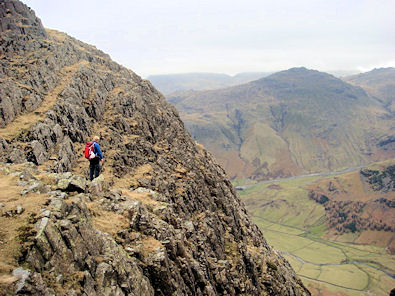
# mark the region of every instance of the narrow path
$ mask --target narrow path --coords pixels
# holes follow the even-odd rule
[[[60,80],[59,84],[52,89],[44,98],[42,102],[38,108],[30,112],[24,113],[18,116],[11,122],[4,127],[0,129],[0,138],[11,140],[20,134],[23,130],[28,128],[34,123],[40,120],[44,119],[45,113],[53,107],[58,100],[59,94],[63,91],[66,86],[70,84],[73,76],[80,68],[81,66],[89,64],[88,61],[82,60],[77,63],[69,66],[66,66],[60,70],[59,74],[62,78]]]
[[[299,274],[298,275],[299,277],[306,278],[313,281],[324,283],[340,288],[353,291],[362,292],[366,292],[366,290],[360,289],[351,288],[340,285],[335,284],[327,281],[315,279],[315,278],[310,277]]]

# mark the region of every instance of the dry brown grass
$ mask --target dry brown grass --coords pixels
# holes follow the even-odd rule
[[[122,190],[122,194],[128,198],[126,199],[140,201],[142,204],[147,205],[160,205],[161,203],[151,198],[151,194],[149,193],[140,193],[132,191],[126,190]]]
[[[46,29],[47,33],[57,41],[61,43],[62,43],[66,40],[67,36],[66,34],[56,30],[50,29]]]
[[[88,207],[93,216],[93,221],[94,227],[101,231],[109,234],[114,238],[118,232],[128,227],[129,223],[127,218],[121,214],[117,214],[111,211],[107,211],[102,208],[95,202],[92,202],[87,204]]]
[[[157,240],[151,236],[147,236],[149,237],[145,237],[142,241],[142,253],[145,257],[153,253],[157,253],[159,250],[164,248],[161,242]]]
[[[115,179],[114,182],[113,188],[126,188],[135,187],[139,186],[139,182],[138,179],[143,178],[151,178],[150,174],[153,170],[151,164],[145,164],[138,167],[133,171],[120,178]]]
[[[359,171],[355,171],[347,173],[331,178],[320,179],[315,183],[306,187],[306,188],[310,190],[314,190],[323,194],[329,197],[334,200],[341,201],[339,200],[348,201],[359,201],[366,202],[370,200],[378,199],[387,195],[381,192],[372,190],[361,178]],[[335,189],[336,190],[330,191],[329,186],[330,182]]]

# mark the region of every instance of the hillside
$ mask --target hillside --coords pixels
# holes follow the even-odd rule
[[[387,296],[394,286],[395,268],[394,247],[395,236],[393,220],[395,214],[394,159],[346,172],[329,174],[325,176],[307,176],[247,185],[240,192],[241,197],[254,220],[263,231],[268,242],[279,250],[287,259],[313,295],[368,295]]]
[[[309,197],[318,203],[323,205],[326,214],[328,227],[328,236],[333,238],[339,238],[349,236],[354,236],[353,241],[365,244],[374,244],[386,247],[392,254],[395,253],[395,231],[393,223],[393,219],[395,215],[395,165],[393,160],[392,163],[377,164],[363,169],[313,183],[307,187],[310,191]]]
[[[270,73],[262,72],[244,72],[246,73],[241,73],[231,76],[226,74],[210,73],[187,73],[177,74],[151,75],[146,78],[161,92],[166,95],[181,91],[198,90],[204,90],[217,89],[241,84],[261,78],[268,75]]]
[[[154,87],[131,71],[115,63],[104,53],[63,33],[45,29],[32,10],[17,0],[0,0],[0,7],[0,210],[0,291],[5,294],[46,295],[310,295],[286,260],[267,244],[261,232],[251,220],[223,170],[206,150],[196,144],[186,130],[176,111]],[[92,182],[86,180],[87,161],[82,157],[84,143],[96,134],[101,137],[100,144],[104,153],[103,174]]]
[[[193,92],[186,95],[171,96],[167,99],[175,104],[192,135],[198,142],[203,144],[221,163],[231,178],[261,180],[326,171],[332,171],[356,166],[378,160],[394,157],[395,150],[393,144],[394,132],[391,128],[394,122],[394,117],[380,102],[370,96],[362,89],[346,83],[328,74],[303,68],[295,68],[280,72],[250,83],[220,90]]]
[[[390,68],[381,68],[373,70],[368,72],[350,76],[344,78],[345,81],[354,85],[360,86],[361,87],[370,94],[375,97],[382,102],[388,110],[395,113],[395,68],[388,67]]]

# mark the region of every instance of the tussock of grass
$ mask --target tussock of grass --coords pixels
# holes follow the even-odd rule
[[[142,204],[147,205],[160,205],[161,203],[151,198],[151,194],[147,192],[142,192],[142,193],[126,190],[122,190],[122,194],[131,200],[136,200],[141,202]]]
[[[142,246],[141,250],[144,257],[148,256],[149,254],[156,253],[161,249],[164,249],[164,247],[161,242],[157,240],[154,237],[150,236],[146,236],[142,241]]]
[[[87,205],[93,216],[93,221],[94,227],[98,229],[103,232],[107,233],[114,237],[115,237],[118,232],[128,227],[128,219],[123,215],[115,213],[111,211],[107,211],[102,208],[96,203],[88,203]]]

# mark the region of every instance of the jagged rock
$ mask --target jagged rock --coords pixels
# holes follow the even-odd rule
[[[25,162],[26,160],[25,156],[20,149],[15,148],[9,153],[7,161],[11,162],[12,163],[17,163],[17,164]]]
[[[0,3],[0,32],[4,32],[8,30],[12,30],[17,32],[19,34],[30,34],[43,36],[47,36],[46,32],[42,25],[40,20],[35,15],[33,11],[24,4],[18,1],[5,0]],[[17,24],[18,21],[24,24],[24,27]]]
[[[28,181],[35,180],[36,180],[36,176],[35,178],[34,176],[30,171],[26,169],[26,170],[23,171],[19,176],[20,180]]]
[[[98,175],[100,176],[92,180],[93,181],[89,183],[88,188],[88,192],[89,192],[94,195],[98,195],[103,192],[107,187],[108,189],[108,184],[106,183],[103,175]]]
[[[27,194],[31,192],[44,193],[49,192],[50,190],[50,186],[48,186],[42,183],[38,182],[33,182],[30,186],[21,190],[21,194],[22,196]],[[23,186],[25,186],[24,183],[17,183]]]
[[[36,225],[38,231],[33,248],[27,260],[37,272],[44,268],[52,276],[62,281],[63,287],[68,287],[74,277],[78,277],[84,283],[81,288],[89,295],[154,295],[153,291],[145,277],[135,261],[112,239],[107,235],[94,229],[87,209],[79,199],[75,203],[70,204],[63,203],[66,209],[60,218],[43,217]],[[43,268],[42,264],[43,260],[48,261]]]
[[[4,155],[18,148],[28,161],[50,168],[54,173],[46,176],[59,189],[49,193],[48,201],[35,225],[37,233],[19,261],[31,269],[31,273],[20,293],[36,295],[171,295],[310,295],[287,262],[267,244],[260,231],[252,222],[222,168],[218,166],[209,153],[197,145],[185,129],[177,112],[150,83],[112,61],[107,55],[96,49],[59,32],[49,31],[47,37],[39,33],[40,28],[26,9],[21,11],[13,6],[11,15],[32,20],[30,29],[13,28],[12,32],[5,32],[0,40],[0,50],[5,51],[0,63],[0,74],[8,79],[0,80],[0,126],[8,126],[18,115],[28,122],[32,119],[28,128],[16,128],[0,141],[0,161],[12,161]],[[102,138],[100,142],[105,158],[105,182],[98,179],[88,185],[78,165],[79,149],[96,132]],[[270,260],[278,268],[274,271],[265,264]],[[16,0],[6,0],[11,3],[20,3]]]
[[[15,292],[17,293],[22,290],[25,284],[26,279],[30,276],[31,272],[22,268],[17,268],[12,271],[12,275],[18,278],[18,282],[16,283],[16,287]]]
[[[73,176],[70,178],[59,179],[57,183],[57,189],[60,190],[68,192],[74,192],[72,191],[81,192],[85,192],[86,186],[87,186],[85,178],[77,176]]]

